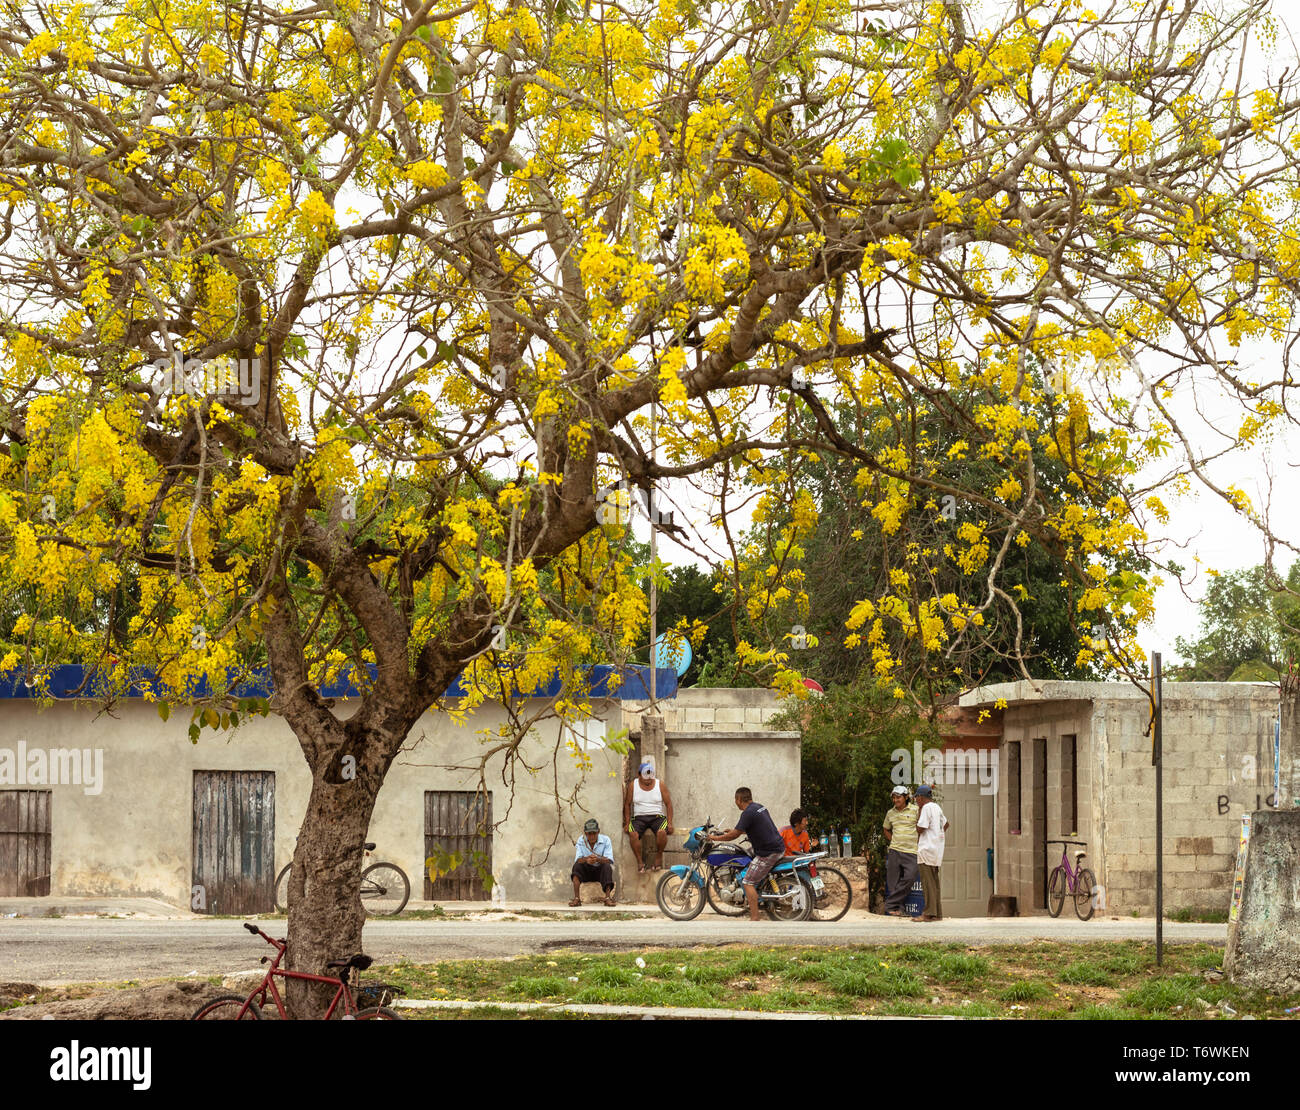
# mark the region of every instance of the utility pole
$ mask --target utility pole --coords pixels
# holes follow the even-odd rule
[[[1162,674],[1161,653],[1153,652],[1151,658],[1151,692],[1153,708],[1153,734],[1152,759],[1155,771],[1156,813],[1156,891],[1155,896],[1156,918],[1156,961],[1158,967],[1163,965],[1163,843],[1162,718]]]
[[[656,487],[652,479],[648,499],[648,516],[650,528],[650,545],[651,573],[649,599],[650,642],[650,709],[656,712],[657,682],[657,586],[656,575],[657,553]],[[650,418],[651,471],[656,463],[657,441],[657,421],[656,417],[657,403],[652,400]],[[662,769],[657,767],[657,772],[662,773]]]

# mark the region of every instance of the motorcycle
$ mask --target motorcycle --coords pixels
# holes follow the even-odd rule
[[[840,869],[824,862],[830,854],[825,851],[813,851],[789,857],[787,862],[811,889],[811,907],[807,920],[837,921],[844,917],[851,905],[852,889],[849,880]],[[741,916],[747,909],[741,878],[752,860],[749,854],[719,843],[705,857],[711,868],[706,884],[706,897],[712,909],[725,916]]]
[[[701,912],[706,900],[718,910],[718,900],[733,906],[746,906],[743,879],[752,859],[743,853],[709,841],[708,834],[715,828],[708,822],[692,828],[683,846],[692,859],[689,865],[673,865],[666,870],[656,887],[656,900],[661,910],[673,920],[691,920]],[[758,890],[759,904],[772,919],[780,921],[802,921],[808,918],[814,902],[813,888],[810,880],[796,869],[796,861],[786,860],[775,866]],[[714,891],[713,884],[719,871],[725,871],[729,886]],[[733,909],[720,912],[744,912]]]

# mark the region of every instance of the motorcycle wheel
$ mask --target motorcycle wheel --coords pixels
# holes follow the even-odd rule
[[[814,899],[814,893],[810,883],[801,876],[797,878],[788,874],[769,876],[769,880],[776,883],[778,893],[784,895],[797,885],[801,891],[802,897],[789,898],[762,902],[763,907],[773,920],[787,922],[799,922],[807,920],[811,912]]]
[[[706,894],[709,905],[716,912],[725,916],[740,916],[747,913],[747,903],[743,900],[737,904],[727,900],[723,892],[723,887],[732,886],[741,889],[737,877],[745,866],[724,863],[717,866],[712,872],[706,884]]]
[[[696,885],[689,873],[681,876],[669,870],[660,879],[656,887],[656,900],[663,913],[674,920],[684,921],[693,919],[701,912],[705,903],[705,893],[701,886]]]

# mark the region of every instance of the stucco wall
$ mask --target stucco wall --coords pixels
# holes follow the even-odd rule
[[[278,717],[254,718],[227,737],[205,731],[197,745],[187,740],[188,714],[179,710],[164,724],[152,706],[137,702],[121,702],[110,717],[81,702],[61,703],[42,712],[28,701],[0,701],[0,746],[102,748],[104,782],[102,792],[91,797],[78,785],[52,785],[52,895],[122,894],[154,896],[186,906],[190,899],[194,770],[259,770],[275,772],[276,870],[290,860],[308,796],[310,777],[292,731]],[[510,818],[493,833],[494,872],[509,898],[551,898],[566,888],[573,844],[586,817],[593,814],[611,831],[619,825],[621,757],[603,747],[590,750],[591,770],[580,769],[550,725],[523,746],[526,762],[543,770],[532,776],[520,766],[515,773]],[[452,767],[476,762],[481,751],[476,729],[502,724],[502,710],[487,708],[475,713],[472,726],[458,727],[443,713],[428,713],[414,731],[381,788],[369,836],[377,845],[377,856],[400,864],[412,881],[412,899],[423,897],[423,803],[425,790],[471,790],[477,783],[477,773]],[[497,819],[503,814],[512,789],[502,782],[498,763],[488,782]],[[604,724],[592,722],[589,732],[592,742],[604,744]],[[577,803],[556,803],[557,786],[561,798],[579,795]]]
[[[311,779],[295,738],[282,719],[254,717],[230,734],[203,733],[198,745],[187,740],[189,714],[180,708],[164,724],[151,704],[123,700],[107,715],[88,702],[64,701],[42,711],[31,701],[0,699],[0,747],[15,751],[20,740],[33,748],[102,749],[104,782],[101,793],[89,796],[79,785],[52,785],[52,895],[146,895],[188,906],[192,879],[193,775],[196,770],[257,770],[275,774],[275,869],[290,861],[307,800]],[[509,816],[493,833],[493,873],[510,900],[567,898],[573,844],[587,818],[594,815],[617,843],[619,896],[647,897],[646,892],[625,881],[636,868],[621,829],[623,785],[634,772],[631,761],[604,747],[607,729],[639,725],[639,714],[624,714],[621,702],[597,702],[600,718],[586,726],[589,768],[580,767],[551,723],[525,742],[520,754],[536,774],[517,764],[510,784],[503,782],[498,759],[487,775],[496,820]],[[674,724],[694,712],[693,736],[669,737],[662,773],[674,795],[678,825],[708,817],[728,821],[737,813],[731,800],[736,785],[747,784],[782,822],[798,800],[800,764],[797,733],[769,740],[752,737],[777,710],[770,691],[707,690],[659,703]],[[423,898],[425,790],[474,790],[481,748],[478,730],[494,731],[505,720],[500,708],[484,707],[463,727],[437,711],[425,715],[394,763],[379,794],[368,838],[377,843],[376,856],[399,864],[412,880],[412,900]],[[708,724],[725,728],[716,734],[701,726],[700,714],[712,713]],[[751,732],[740,739],[724,731],[735,726]]]

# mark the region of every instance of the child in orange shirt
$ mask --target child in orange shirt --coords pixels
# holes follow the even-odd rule
[[[811,852],[811,840],[807,831],[808,823],[808,815],[801,809],[797,808],[790,813],[790,825],[785,827],[780,830],[785,846],[787,856]]]

